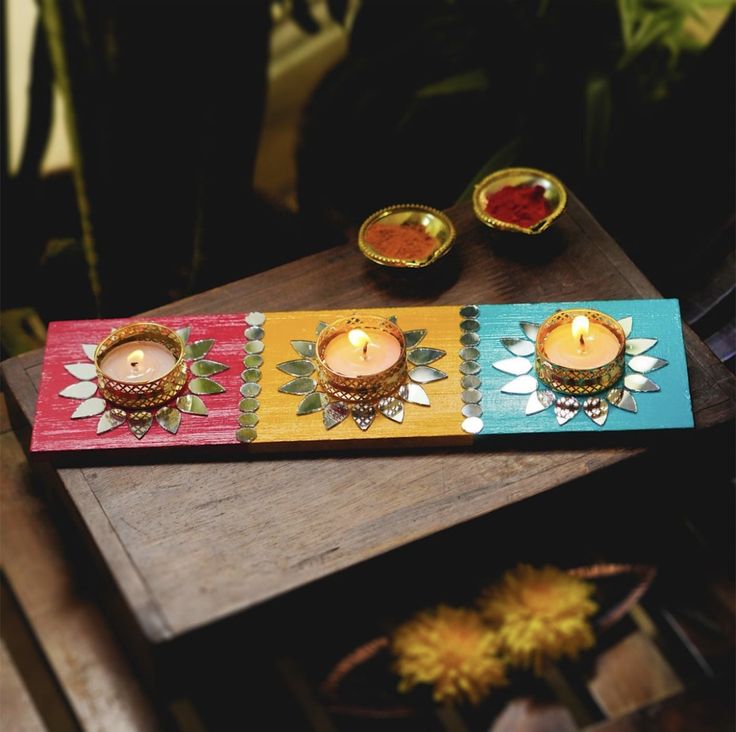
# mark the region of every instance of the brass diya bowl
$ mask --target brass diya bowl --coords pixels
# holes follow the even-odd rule
[[[475,186],[473,194],[473,208],[476,216],[482,223],[494,229],[532,235],[541,233],[549,228],[565,209],[567,198],[565,187],[556,177],[546,172],[532,168],[515,167],[502,169],[488,175]],[[486,211],[487,203],[490,196],[507,186],[535,186],[540,185],[544,190],[544,198],[549,205],[550,212],[531,226],[527,227],[496,218]]]
[[[111,333],[97,346],[94,361],[97,373],[99,390],[105,399],[116,406],[128,409],[144,409],[159,406],[169,401],[179,394],[187,383],[187,373],[183,341],[175,331],[159,324],[150,322],[137,322],[120,327]],[[175,357],[175,364],[169,371],[157,379],[145,382],[130,382],[118,380],[105,373],[102,367],[103,358],[116,347],[132,341],[152,341],[162,345]]]
[[[400,204],[383,208],[369,216],[362,224],[358,236],[358,246],[363,255],[377,264],[390,267],[409,268],[421,268],[431,265],[446,254],[454,244],[456,234],[454,226],[451,221],[443,212],[423,204]],[[412,258],[391,257],[379,251],[377,245],[369,243],[372,228],[376,226],[383,227],[406,227],[416,229],[435,240],[435,246],[423,256]]]

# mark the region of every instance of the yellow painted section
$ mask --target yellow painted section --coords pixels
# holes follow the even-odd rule
[[[345,310],[335,311],[303,311],[266,313],[265,331],[259,415],[258,438],[252,445],[290,442],[296,444],[314,442],[389,438],[393,440],[404,438],[422,444],[421,438],[434,438],[454,444],[470,444],[473,438],[462,431],[461,394],[459,306]],[[316,340],[316,327],[321,320],[328,323],[357,312],[385,316],[397,315],[399,327],[404,331],[423,328],[428,332],[419,345],[446,350],[446,355],[431,365],[449,374],[447,379],[423,385],[432,405],[428,407],[405,403],[404,421],[400,424],[386,418],[379,413],[368,431],[362,432],[350,417],[329,431],[322,425],[322,412],[297,417],[296,410],[303,397],[280,393],[277,388],[295,378],[277,369],[278,363],[300,358],[291,345],[291,340]]]

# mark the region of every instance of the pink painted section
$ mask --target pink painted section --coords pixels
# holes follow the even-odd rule
[[[95,432],[100,415],[72,420],[72,414],[82,401],[59,396],[60,390],[79,381],[64,368],[67,363],[91,363],[82,349],[82,344],[97,344],[113,329],[135,320],[127,319],[52,322],[49,327],[30,452],[46,454],[98,449],[172,447],[238,444],[235,434],[238,424],[241,378],[243,367],[246,322],[243,314],[212,315],[156,318],[155,322],[175,329],[191,326],[190,342],[210,338],[215,339],[215,343],[205,358],[226,364],[229,369],[210,377],[225,388],[225,393],[201,396],[209,411],[208,417],[183,413],[178,433],[174,436],[162,429],[155,420],[147,434],[140,441],[133,435],[126,424],[100,435]]]

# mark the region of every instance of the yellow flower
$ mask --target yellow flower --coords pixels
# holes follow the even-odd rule
[[[541,673],[543,666],[564,656],[575,658],[579,652],[592,646],[595,640],[588,618],[598,610],[597,606],[590,598],[595,586],[575,578],[552,566],[536,569],[528,565],[520,565],[506,573],[500,582],[486,591],[479,601],[482,615],[497,632],[501,643],[501,651],[512,664],[525,668],[533,667],[537,674]]]
[[[456,608],[440,605],[435,610],[422,612],[398,628],[392,637],[392,650],[396,657],[395,669],[402,678],[398,689],[404,693],[419,684],[433,685],[433,699],[438,702],[453,702],[465,698],[476,704],[494,687],[506,683],[504,664],[497,656],[498,642],[497,635],[485,625],[477,611]]]

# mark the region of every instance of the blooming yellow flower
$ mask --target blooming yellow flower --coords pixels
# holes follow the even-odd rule
[[[435,610],[421,612],[396,630],[392,638],[391,648],[396,657],[395,669],[401,677],[399,691],[407,692],[419,684],[433,685],[433,699],[438,702],[454,702],[464,698],[476,704],[495,686],[503,685],[506,681],[504,663],[497,657],[498,639],[495,633],[486,626],[477,611],[439,605]]]
[[[482,615],[497,632],[501,643],[501,651],[512,664],[525,668],[533,667],[538,675],[546,664],[564,656],[575,658],[580,651],[593,646],[595,639],[588,618],[598,610],[597,605],[590,599],[594,586],[571,576],[556,567],[548,566],[538,569],[526,565],[520,565],[506,573],[500,582],[485,591],[479,602]]]

